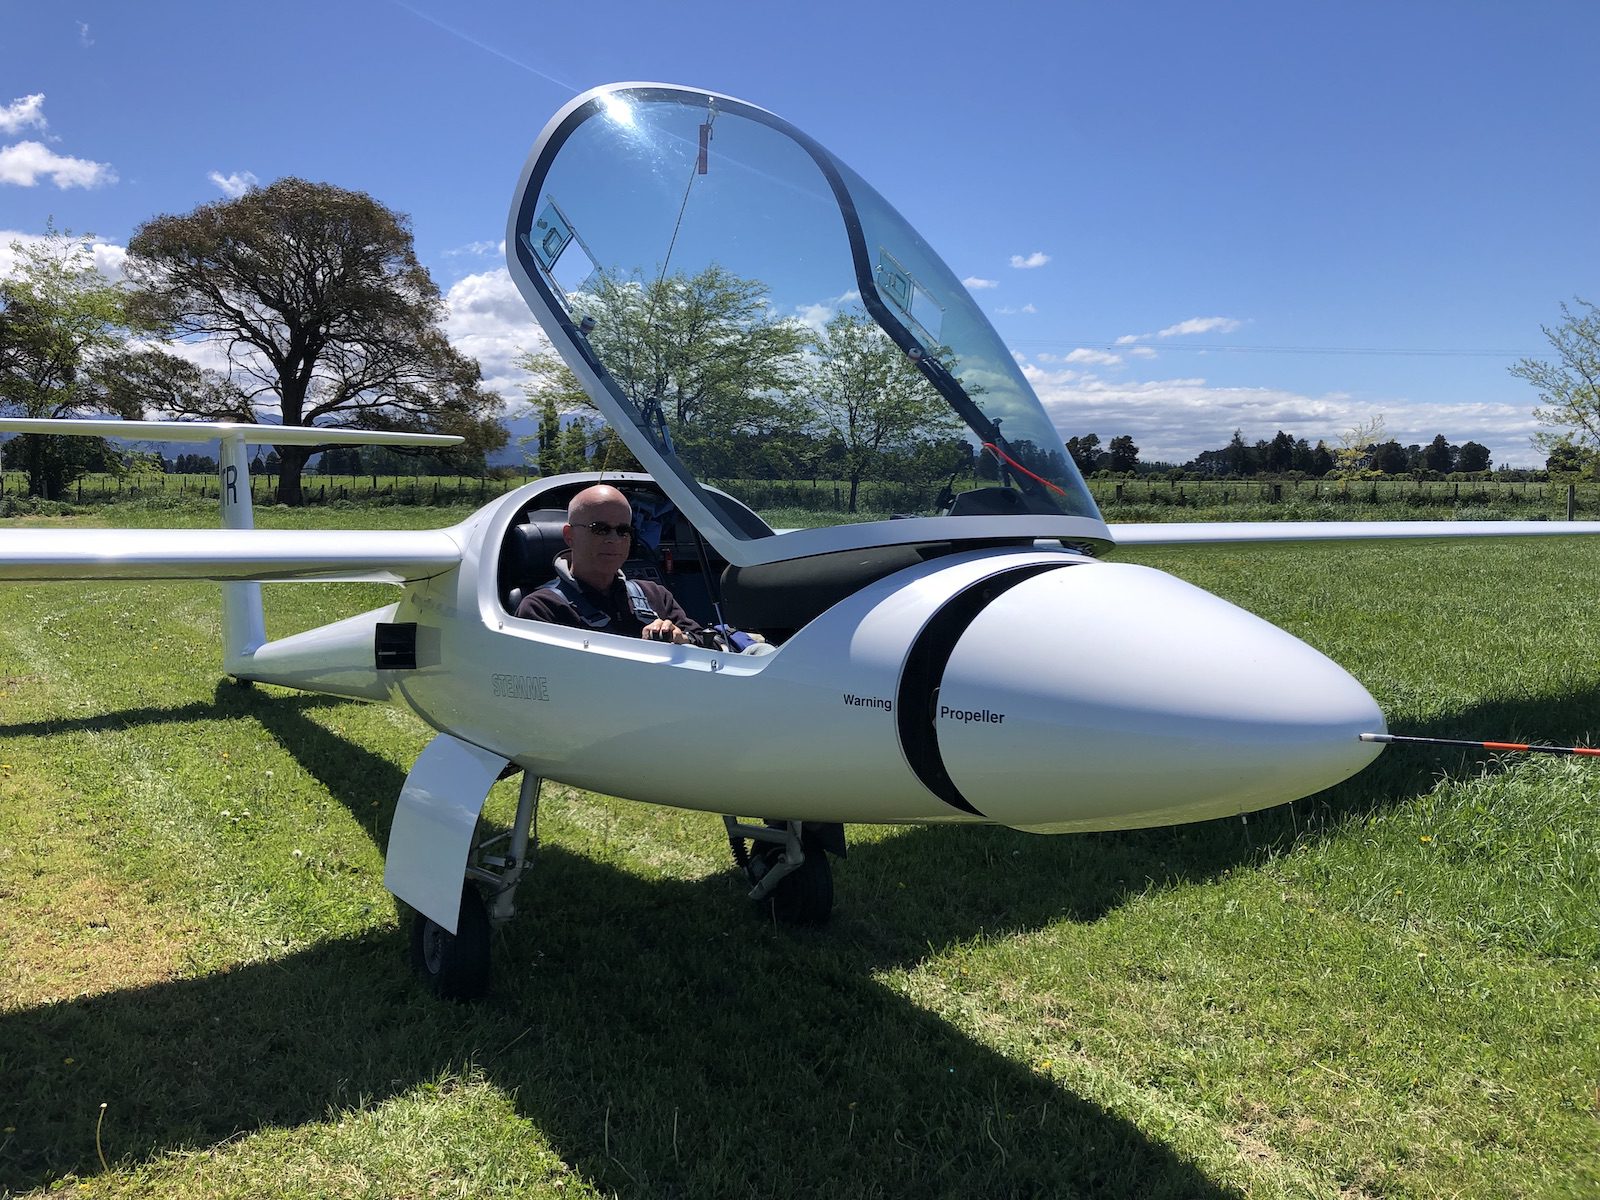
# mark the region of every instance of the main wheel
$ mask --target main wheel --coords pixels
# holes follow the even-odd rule
[[[775,918],[785,925],[819,926],[828,922],[833,904],[833,885],[828,854],[807,837],[803,863],[778,883],[768,898]],[[783,857],[782,847],[770,844],[757,844],[751,848],[747,873],[756,882]]]
[[[487,993],[490,977],[490,920],[481,895],[476,887],[469,885],[463,889],[456,934],[452,934],[422,913],[415,913],[411,934],[411,961],[413,969],[436,996],[455,1001],[476,999]]]

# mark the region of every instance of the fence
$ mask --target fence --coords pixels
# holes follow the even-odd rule
[[[1129,480],[1092,480],[1089,487],[1100,507],[1112,513],[1120,504],[1206,508],[1304,503],[1341,506],[1398,506],[1427,509],[1511,505],[1521,508],[1566,509],[1569,519],[1580,513],[1600,513],[1600,487],[1595,484],[1483,480],[1433,481],[1402,479],[1362,480],[1254,480],[1181,481],[1150,478]]]
[[[347,475],[331,476],[308,473],[302,477],[302,497],[308,506],[345,500],[410,505],[436,505],[482,503],[526,483],[524,478],[493,479],[467,476],[421,476]],[[61,499],[73,503],[93,505],[154,496],[217,499],[218,477],[208,474],[175,474],[114,476],[95,474],[84,476],[71,485]],[[264,473],[250,476],[251,501],[258,505],[275,503],[278,477]],[[0,474],[0,497],[25,495],[27,479],[20,471]]]
[[[1123,505],[1207,509],[1300,503],[1353,507],[1391,505],[1438,511],[1464,507],[1512,506],[1574,517],[1600,515],[1600,483],[1382,480],[1184,481],[1146,479],[1090,481],[1090,491],[1110,518]],[[406,505],[482,504],[519,486],[529,477],[326,475],[307,473],[302,478],[303,498],[308,506],[344,501]],[[218,483],[211,474],[134,476],[88,475],[72,484],[63,499],[76,503],[99,504],[153,496],[216,499]],[[787,508],[818,512],[846,513],[850,486],[839,480],[729,480],[720,484],[760,512]],[[863,514],[929,512],[943,483],[917,485],[864,480],[858,489],[857,508]],[[252,501],[258,505],[276,502],[277,477],[263,473],[250,477]],[[19,470],[0,473],[0,498],[25,495],[27,479]],[[973,486],[973,480],[957,480],[956,491]]]

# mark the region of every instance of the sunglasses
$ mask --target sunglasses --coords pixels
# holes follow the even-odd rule
[[[613,534],[620,538],[628,539],[632,538],[634,531],[631,524],[612,524],[597,521],[585,524],[581,526],[597,536],[602,537]]]

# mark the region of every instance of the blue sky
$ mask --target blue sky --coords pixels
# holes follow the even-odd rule
[[[1377,414],[1400,442],[1480,440],[1500,463],[1531,464],[1534,394],[1506,368],[1548,350],[1539,326],[1558,320],[1561,300],[1600,295],[1600,148],[1593,89],[1600,7],[1592,3],[1096,4],[669,4],[551,5],[372,0],[260,5],[0,2],[0,244],[56,226],[96,235],[108,270],[140,221],[218,199],[229,188],[292,174],[365,191],[411,217],[419,254],[451,301],[450,333],[513,396],[512,354],[538,337],[498,254],[516,174],[547,117],[577,90],[618,79],[678,81],[732,94],[780,113],[818,138],[888,196],[974,289],[1066,434],[1133,435],[1145,458],[1185,459],[1241,430],[1250,441],[1279,431],[1326,440]]]

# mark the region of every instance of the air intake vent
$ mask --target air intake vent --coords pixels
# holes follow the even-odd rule
[[[417,666],[417,623],[377,623],[375,635],[375,667],[380,670],[415,670]]]

